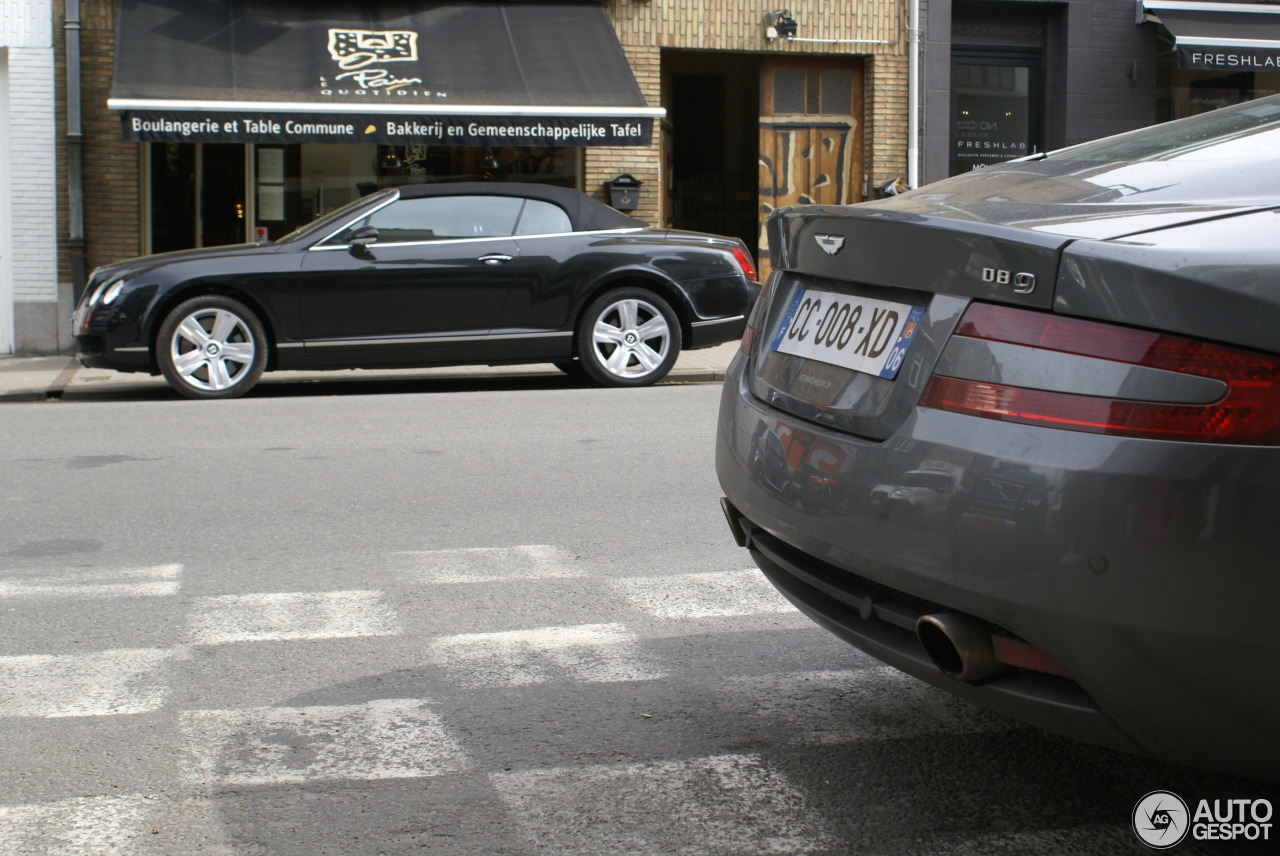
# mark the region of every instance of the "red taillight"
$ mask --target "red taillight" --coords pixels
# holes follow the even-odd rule
[[[750,254],[743,247],[735,246],[732,251],[733,257],[748,280],[755,281],[759,275]]]
[[[955,377],[934,376],[925,388],[920,405],[1003,421],[1120,436],[1230,444],[1280,445],[1280,361],[1267,355],[1175,336],[976,302],[965,313],[954,335],[1026,346],[1218,380],[1226,385],[1226,394],[1217,402],[1200,404],[1138,400],[1051,391]]]
[[[751,356],[753,352],[756,330],[755,325],[759,323],[766,309],[769,285],[767,281],[763,286],[748,316],[748,320],[740,344],[739,350],[747,356]]]

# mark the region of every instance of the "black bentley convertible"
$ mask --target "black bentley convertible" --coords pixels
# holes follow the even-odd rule
[[[99,268],[92,275],[72,320],[82,365],[163,375],[179,393],[194,398],[230,398],[251,390],[264,371],[547,362],[607,385],[640,386],[655,383],[669,371],[681,350],[711,346],[738,338],[759,288],[749,250],[737,239],[650,227],[573,189],[512,183],[405,185],[372,193],[273,242],[199,249],[139,258]]]

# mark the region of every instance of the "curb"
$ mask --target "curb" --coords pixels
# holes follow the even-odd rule
[[[66,388],[80,368],[78,361],[74,358],[71,358],[66,366],[59,374],[45,392],[45,399],[61,399]]]
[[[91,377],[87,379],[102,383],[73,383],[81,367],[73,357],[53,379],[43,384],[0,392],[0,403],[68,401],[75,401],[172,389],[159,377],[111,373],[109,377]],[[469,371],[427,370],[423,373],[392,376],[381,374],[359,377],[343,375],[341,371],[297,373],[290,377],[266,380],[264,385],[281,387],[321,382],[330,384],[397,381],[433,381],[453,383],[475,381],[562,376],[558,371],[538,372],[523,371],[509,372],[497,367],[486,367],[486,369]],[[719,383],[725,379],[726,371],[717,368],[699,366],[673,371],[655,385]],[[583,388],[605,388],[585,384]],[[174,391],[175,400],[181,397]]]

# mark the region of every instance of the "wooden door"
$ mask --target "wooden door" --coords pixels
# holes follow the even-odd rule
[[[760,188],[759,193],[759,264],[762,280],[767,274],[769,266],[765,220],[775,208],[795,204],[849,204],[861,201],[863,73],[861,61],[848,59],[778,58],[765,61],[762,72],[759,135]]]

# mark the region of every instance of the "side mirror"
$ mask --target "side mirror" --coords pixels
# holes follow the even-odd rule
[[[366,248],[377,241],[379,237],[379,233],[376,227],[366,225],[360,228],[351,233],[349,237],[349,245],[352,247]]]

